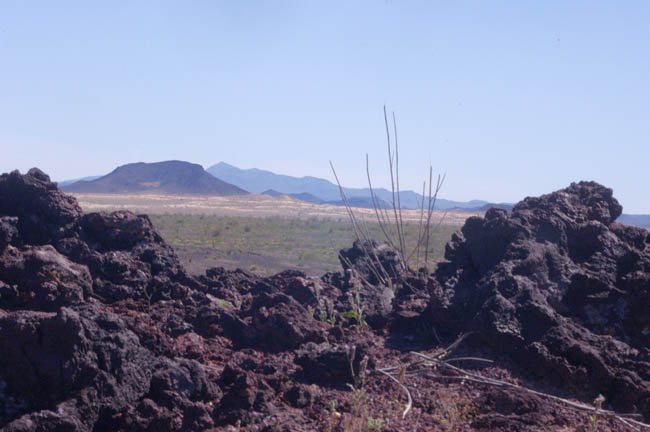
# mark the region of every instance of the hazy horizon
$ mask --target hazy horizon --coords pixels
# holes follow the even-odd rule
[[[441,193],[438,198],[444,199],[452,201],[463,202],[481,201],[493,204],[515,204],[527,197],[532,195],[524,196],[512,202],[501,202],[487,201],[479,197],[477,197],[465,200],[457,200],[452,197],[448,197]],[[219,161],[215,163],[205,166],[201,165],[203,169],[209,173],[208,169],[221,163],[240,169],[246,170],[253,169],[269,172],[278,175],[288,175],[280,172],[275,172],[261,168],[256,167],[246,168],[242,168],[234,165],[226,161]],[[109,172],[95,175],[78,178],[70,179],[69,178],[61,179],[52,178],[52,181],[63,182],[78,181],[86,179],[92,180],[94,178],[101,177],[111,173]],[[369,185],[349,186],[344,184],[343,187],[350,188],[367,189]],[[410,189],[406,189],[402,188],[401,191],[404,192],[412,191],[421,195],[421,190],[417,191]],[[335,185],[335,180],[319,177],[315,177],[315,178],[328,180]],[[309,177],[314,178],[314,176],[306,175],[308,176],[290,176],[297,178],[304,178]],[[630,213],[624,209],[624,213],[630,215],[640,215],[640,213]],[[167,161],[154,161],[147,163],[165,162]],[[390,186],[386,187],[382,186],[383,189],[389,190]],[[184,162],[195,163],[190,161],[181,161]],[[550,193],[555,191],[549,191],[545,193]],[[140,163],[141,161],[131,163]],[[267,190],[273,190],[271,187]],[[126,165],[125,163],[118,166]],[[250,192],[254,194],[256,192]]]
[[[400,143],[402,189],[420,190],[431,160],[435,172],[448,174],[441,197],[458,201],[511,202],[560,189],[577,180],[595,180],[612,189],[628,214],[650,214],[647,190],[650,131],[650,56],[650,3],[635,1],[618,4],[603,1],[529,3],[483,2],[450,3],[375,1],[314,3],[300,2],[131,2],[89,3],[80,1],[44,2],[0,2],[0,48],[4,64],[0,71],[0,172],[38,167],[58,181],[108,173],[121,164],[175,159],[201,164],[205,169],[221,160],[240,168],[258,168],[285,175],[318,177],[334,181],[328,165],[332,159],[343,184],[349,187],[366,187],[364,155],[368,152],[377,186],[387,187],[383,104],[396,113]]]

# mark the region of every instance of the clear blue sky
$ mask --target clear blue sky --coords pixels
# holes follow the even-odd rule
[[[0,1],[0,172],[38,166],[57,180],[107,173],[121,163],[175,159],[197,162],[206,167],[223,160],[240,167],[258,167],[292,175],[332,178],[327,162],[332,158],[344,183],[352,187],[365,185],[365,154],[369,152],[378,182],[386,185],[382,106],[386,104],[397,113],[401,152],[403,187],[419,189],[430,159],[436,172],[447,172],[448,179],[442,196],[458,200],[480,199],[510,202],[559,189],[576,180],[591,179],[612,187],[628,213],[650,213],[650,1],[574,1],[293,1]]]

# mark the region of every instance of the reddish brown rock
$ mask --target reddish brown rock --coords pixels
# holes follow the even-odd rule
[[[216,268],[197,278],[187,275],[171,247],[164,242],[147,217],[125,212],[82,214],[75,200],[61,193],[45,174],[35,169],[23,176],[16,172],[0,176],[0,429],[4,431],[318,431],[366,430],[379,424],[386,431],[488,430],[493,431],[583,430],[590,418],[539,396],[407,375],[413,398],[413,411],[402,419],[405,400],[397,384],[373,369],[412,362],[412,349],[435,354],[440,348],[429,343],[433,335],[450,336],[474,329],[474,346],[498,350],[509,355],[479,370],[486,376],[539,387],[543,378],[554,378],[556,385],[549,390],[590,401],[595,391],[604,391],[607,407],[645,411],[648,355],[648,232],[610,223],[620,210],[608,190],[594,184],[575,185],[564,192],[526,201],[510,216],[497,211],[488,212],[485,219],[472,219],[448,247],[449,263],[442,265],[435,277],[400,271],[395,252],[383,245],[371,246],[384,262],[397,292],[372,279],[358,245],[345,252],[352,266],[346,271],[312,279],[297,271],[286,271],[269,278]],[[599,419],[599,431],[620,431],[622,425],[611,419]],[[363,311],[364,321],[351,314],[355,302]],[[463,345],[469,355],[476,348]]]

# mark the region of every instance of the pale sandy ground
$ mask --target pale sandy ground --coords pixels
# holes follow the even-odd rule
[[[98,194],[77,193],[73,194],[85,212],[118,210],[123,209],[146,214],[196,214],[228,216],[278,217],[307,219],[312,218],[327,218],[342,220],[349,218],[343,206],[309,204],[286,196],[276,197],[256,194],[227,197],[205,196],[142,195],[138,194]],[[443,225],[462,225],[468,217],[483,214],[455,211],[451,212],[435,211],[431,219],[437,224],[441,217]],[[376,217],[373,209],[354,208],[356,216],[368,222],[376,222]],[[420,210],[404,210],[402,214],[404,223],[418,223],[420,219]]]

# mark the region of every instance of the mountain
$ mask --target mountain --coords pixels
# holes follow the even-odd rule
[[[343,200],[339,199],[340,200],[325,201],[309,193],[291,193],[293,194],[282,193],[272,189],[270,189],[261,193],[261,194],[275,197],[286,196],[314,204],[326,204],[330,205],[343,206],[344,204]],[[348,202],[351,207],[364,208],[373,208],[373,202],[371,196],[365,197],[348,197]],[[386,201],[379,199],[378,200],[380,206],[390,207]]]
[[[485,212],[491,208],[498,208],[510,212],[513,208],[515,204],[505,203],[487,203],[476,207],[460,208],[453,209],[456,210],[475,213],[476,212],[481,212],[481,213]]]
[[[240,169],[224,162],[220,162],[208,168],[207,172],[222,180],[254,193],[262,193],[270,189],[285,194],[291,194],[308,193],[328,203],[340,202],[341,198],[338,186],[327,180],[310,176],[298,177],[276,174],[272,172],[258,169]],[[461,202],[442,199],[438,199],[436,203],[436,209],[475,208],[489,203],[487,201],[477,200],[466,202]],[[371,206],[370,192],[369,188],[344,188],[344,192],[350,201],[360,201],[355,198],[364,198],[363,202]],[[403,208],[419,208],[422,195],[412,191],[402,191],[400,195]],[[393,193],[385,189],[381,188],[374,190],[378,198],[387,202],[391,202]]]
[[[642,215],[622,214],[616,221],[624,224],[637,226],[646,228],[650,228],[650,215]]]
[[[245,190],[216,178],[205,171],[201,165],[180,161],[167,161],[155,163],[134,163],[121,166],[105,176],[89,181],[79,181],[60,188],[67,192],[98,193],[146,193],[192,195],[217,195],[222,196],[247,194]]]
[[[66,180],[58,182],[57,183],[60,188],[77,182],[84,181],[91,181],[99,178],[103,176],[87,176],[89,177],[77,178],[79,179]]]
[[[270,189],[260,193],[263,195],[274,197],[288,196],[290,195],[286,194],[276,191],[272,189]]]
[[[224,162],[221,162],[208,168],[206,171],[218,178],[236,185],[253,193],[262,193],[270,189],[283,194],[302,193],[309,193],[325,201],[340,200],[339,187],[326,180],[314,177],[304,177],[300,178],[284,175],[280,175],[272,172],[254,168],[250,169],[240,169]]]
[[[309,193],[304,193],[288,194],[279,192],[271,189],[262,192],[262,194],[274,197],[287,196],[303,201],[315,204],[323,204],[324,202],[323,200]]]
[[[348,203],[351,207],[364,208],[373,208],[374,204],[372,198],[369,196],[365,197],[348,197]],[[393,207],[388,204],[390,203],[378,198],[379,207],[382,207],[391,209]],[[330,201],[323,203],[332,205],[343,206],[344,204],[343,200],[338,200],[336,201]]]

